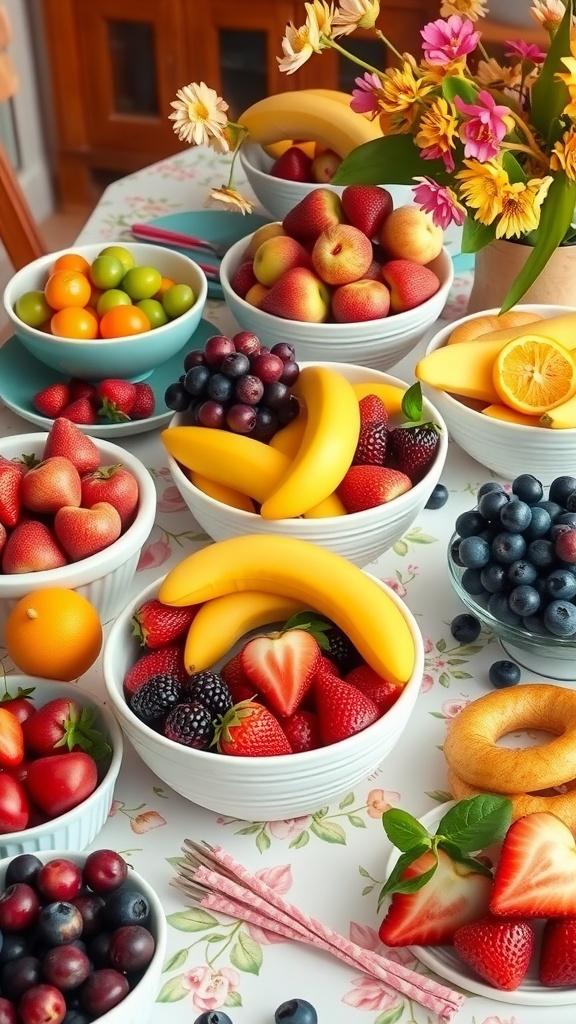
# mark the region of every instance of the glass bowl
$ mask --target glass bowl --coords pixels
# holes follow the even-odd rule
[[[520,666],[548,678],[565,681],[576,681],[576,636],[564,638],[553,635],[542,626],[542,633],[532,632],[522,626],[509,625],[496,618],[482,603],[464,589],[462,579],[465,569],[457,564],[452,557],[452,547],[459,535],[454,533],[449,542],[447,556],[449,573],[452,586],[467,609],[476,616],[485,628],[494,634],[506,654]]]

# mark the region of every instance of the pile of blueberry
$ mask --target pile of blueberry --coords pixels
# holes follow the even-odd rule
[[[299,376],[299,367],[295,360],[295,350],[289,343],[279,342],[270,349],[261,345],[257,335],[243,330],[230,338],[223,335],[214,335],[207,340],[204,349],[189,350],[184,359],[184,372],[178,381],[170,384],[165,393],[165,401],[168,408],[176,412],[189,412],[193,423],[205,427],[228,430],[267,442],[280,427],[285,425],[299,413],[299,403],[289,390]]]
[[[541,481],[529,474],[523,474],[512,481],[511,492],[495,481],[486,482],[479,488],[477,507],[459,515],[455,522],[456,536],[451,545],[450,553],[453,563],[461,569],[460,578],[461,586],[479,608],[486,609],[493,617],[507,626],[520,627],[537,636],[576,639],[576,477],[565,475],[553,480],[546,499]]]
[[[127,882],[129,867],[120,855],[110,850],[97,850],[88,855],[83,868],[66,858],[55,858],[44,863],[33,854],[22,854],[12,859],[6,868],[5,887],[0,896],[0,1024],[88,1024],[121,1003],[142,976],[155,953],[155,939],[149,928],[150,907],[147,899]]]
[[[279,1005],[274,1013],[274,1024],[318,1024],[318,1018],[315,1008],[306,999],[292,998]],[[231,1018],[223,1011],[206,1011],[195,1020],[193,1024],[233,1024]]]

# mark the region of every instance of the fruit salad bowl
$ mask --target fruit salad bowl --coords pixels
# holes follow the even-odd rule
[[[404,493],[383,504],[351,514],[318,518],[265,519],[259,514],[228,505],[206,493],[193,484],[183,467],[171,455],[167,456],[171,474],[184,500],[200,526],[215,540],[251,533],[283,535],[310,541],[343,556],[361,567],[375,561],[381,553],[392,547],[409,528],[423,509],[443,470],[448,448],[448,434],[437,409],[425,398],[422,419],[437,423],[441,429],[434,461],[421,481]],[[377,385],[391,385],[405,391],[409,385],[397,378],[373,369],[340,363],[304,363],[299,364],[301,369],[309,365],[323,365],[339,373],[353,383],[373,383]],[[175,415],[170,425],[187,424],[186,413]]]
[[[40,257],[14,274],[4,289],[4,308],[14,333],[26,349],[41,362],[64,375],[97,382],[109,377],[137,380],[145,379],[155,368],[175,355],[191,338],[200,322],[207,295],[207,279],[200,266],[186,255],[152,244],[129,242],[121,246],[134,258],[137,268],[151,267],[177,284],[190,286],[194,298],[193,305],[180,315],[142,334],[91,338],[58,336],[24,322],[15,311],[17,300],[27,293],[43,290],[56,260],[72,252],[92,264],[106,246],[101,243],[79,245]],[[105,287],[120,287],[116,284]]]
[[[160,580],[149,586],[133,599],[116,619],[105,643],[103,669],[108,698],[125,735],[142,759],[155,774],[185,798],[217,813],[254,821],[281,820],[311,813],[340,797],[373,772],[399,741],[409,720],[420,689],[423,669],[423,641],[415,619],[401,599],[382,582],[376,581],[400,611],[414,644],[414,668],[398,699],[387,712],[362,731],[337,743],[304,752],[263,757],[234,756],[188,747],[164,737],[138,718],[126,703],[123,687],[124,677],[140,655],[132,634],[132,618],[137,609],[158,594]],[[241,640],[223,659],[228,660],[241,646]]]
[[[125,980],[121,980],[117,974],[118,957],[124,957],[127,964],[134,955],[137,943],[122,945],[121,941],[116,940],[112,961],[102,958],[98,965],[91,965],[90,973],[84,982],[66,995],[75,999],[84,1008],[73,1011],[80,1019],[97,1019],[104,1024],[142,1024],[152,1013],[159,987],[167,942],[167,925],[161,898],[143,876],[128,865],[128,873],[120,886],[97,897],[109,907],[105,913],[116,916],[116,923],[110,927],[113,935],[122,926],[119,921],[130,916],[130,907],[137,900],[137,911],[152,939],[144,955],[149,962],[139,970],[120,972]],[[60,846],[56,849],[36,851],[36,856],[42,867],[55,861],[59,862],[47,878],[55,892],[61,879],[65,885],[73,877],[70,862],[81,870],[82,878],[86,878],[85,867],[90,855],[89,877],[93,879],[97,855],[110,858],[110,852],[96,847],[90,854]],[[12,855],[0,860],[0,893],[5,892],[7,873],[13,863],[12,872],[26,872],[26,866],[18,867]],[[54,977],[46,993],[52,1001],[50,1009],[61,1000],[60,991]],[[50,955],[56,948],[48,939],[43,948],[37,950],[38,955],[54,961]],[[82,891],[86,896],[95,892],[100,883],[95,877],[92,888],[85,885]],[[82,938],[78,940],[80,946],[100,939],[98,934],[92,939],[81,932]],[[57,901],[41,896],[41,906],[54,905]],[[144,947],[143,931],[137,935],[141,951]],[[96,970],[107,969],[107,974],[98,979]],[[66,962],[62,956],[58,961],[64,974]],[[124,906],[121,910],[114,909],[118,906],[120,892]],[[91,1014],[86,1013],[84,1006],[91,1006]],[[34,875],[27,884],[34,886]],[[122,932],[125,944],[128,932]],[[81,971],[81,966],[76,962],[76,969]]]
[[[327,360],[357,364],[381,371],[387,371],[411,351],[440,315],[446,301],[454,273],[452,260],[445,247],[429,265],[439,278],[440,286],[433,296],[414,308],[377,319],[346,323],[328,322],[313,323],[275,316],[249,303],[231,287],[234,274],[245,260],[246,250],[253,236],[249,235],[232,246],[222,260],[220,274],[221,283],[227,305],[235,319],[242,328],[256,334],[264,346],[272,347],[278,340],[293,344],[298,360]]]
[[[108,621],[123,604],[135,573],[141,550],[153,526],[156,509],[156,492],[151,476],[141,461],[126,450],[108,441],[94,439],[100,458],[100,465],[110,467],[119,464],[137,480],[139,495],[137,510],[131,525],[110,545],[94,554],[55,568],[33,572],[0,572],[0,645],[3,644],[7,617],[20,598],[36,590],[52,587],[62,587],[77,590],[96,608],[102,622]],[[24,455],[34,455],[38,461],[42,459],[48,435],[43,432],[13,435],[0,439],[0,458],[19,460]]]
[[[121,765],[123,749],[122,733],[113,712],[97,697],[81,687],[43,678],[10,674],[8,678],[9,694],[16,695],[19,689],[30,691],[30,702],[35,709],[41,708],[54,699],[74,699],[83,708],[91,709],[94,713],[94,727],[102,733],[112,751],[97,762],[98,784],[92,793],[74,807],[48,820],[35,821],[34,814],[29,818],[27,827],[12,831],[3,831],[0,835],[0,857],[10,857],[20,854],[59,849],[82,850],[92,843],[106,822],[112,802],[114,789]],[[2,703],[3,708],[10,710],[10,702]]]
[[[451,438],[470,456],[499,476],[511,480],[520,473],[533,473],[546,485],[559,475],[576,469],[576,427],[561,429],[550,429],[537,425],[509,421],[486,414],[480,410],[489,406],[490,402],[461,398],[429,383],[422,377],[423,387],[445,420]],[[426,355],[443,348],[453,331],[479,316],[497,314],[499,309],[492,309],[459,319],[443,328],[433,337],[426,349]],[[536,314],[547,319],[571,313],[565,306],[534,304],[524,304],[514,308],[519,311]],[[460,367],[468,365],[471,373],[478,381],[479,373],[468,358],[454,363],[454,374],[460,374]],[[455,361],[458,357],[460,345],[452,343]],[[529,325],[518,329],[518,333],[529,331]],[[478,339],[477,345],[482,344],[482,339]]]

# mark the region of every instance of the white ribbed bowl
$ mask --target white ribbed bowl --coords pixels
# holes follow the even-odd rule
[[[374,561],[385,551],[392,547],[410,527],[424,507],[442,472],[448,451],[448,432],[437,409],[424,398],[424,418],[438,423],[441,429],[436,459],[424,478],[407,492],[382,505],[349,515],[326,518],[300,518],[265,520],[258,513],[247,512],[222,503],[206,494],[193,485],[177,461],[167,454],[169,468],[180,493],[200,526],[214,540],[254,533],[285,535],[309,541],[329,549],[362,567]],[[363,367],[337,363],[322,363],[354,382],[375,382],[392,384],[407,389],[409,385],[393,376]],[[177,414],[171,422],[171,426],[186,423],[186,414]],[[300,363],[301,368],[311,364]]]
[[[96,1019],[103,1024],[142,1024],[151,1016],[156,1002],[165,955],[167,942],[167,926],[162,902],[156,892],[142,876],[129,865],[129,873],[124,885],[144,896],[150,905],[150,918],[147,926],[155,940],[155,950],[151,961],[138,982],[121,1003]],[[68,859],[83,868],[88,853],[72,851],[68,848],[63,847],[45,852],[35,851],[43,864],[58,858]],[[0,860],[0,893],[4,888],[5,873],[12,858],[9,854],[5,859]]]
[[[328,360],[361,365],[382,371],[388,370],[410,352],[439,317],[445,304],[454,276],[452,259],[445,248],[429,265],[439,276],[441,285],[436,294],[416,308],[382,318],[358,323],[310,323],[277,317],[252,306],[233,291],[230,283],[235,271],[242,262],[251,234],[232,246],[221,261],[220,281],[228,307],[241,328],[255,333],[263,345],[270,347],[280,341],[288,342],[295,346],[297,360],[323,361]]]
[[[262,758],[228,756],[184,747],[163,737],[141,722],[128,707],[123,696],[123,680],[138,654],[131,633],[131,617],[143,602],[157,595],[160,581],[156,581],[137,596],[115,620],[105,645],[103,663],[104,679],[110,701],[122,729],[141,758],[160,779],[185,798],[216,813],[254,821],[283,820],[311,813],[336,800],[371,774],[395,747],[410,718],[421,686],[424,660],[423,641],[416,621],[403,601],[381,581],[375,580],[387,592],[406,620],[414,642],[416,657],[414,671],[397,701],[380,719],[361,732],[338,743],[308,752]]]
[[[7,617],[20,598],[35,590],[51,587],[64,587],[76,590],[89,600],[97,610],[102,622],[107,622],[123,606],[135,573],[141,550],[153,527],[156,509],[156,490],[150,474],[140,460],[119,446],[101,439],[93,438],[101,456],[101,465],[121,464],[137,478],[140,497],[136,518],[126,532],[107,548],[89,557],[55,569],[31,573],[13,574],[0,574],[0,647],[3,643]],[[45,432],[13,435],[0,439],[0,456],[10,459],[33,453],[41,459],[47,436]]]
[[[506,422],[484,415],[445,391],[423,384],[423,389],[430,397],[445,420],[450,436],[466,453],[497,475],[509,481],[523,473],[533,474],[546,486],[557,476],[568,473],[576,473],[576,429],[549,429]],[[484,314],[497,314],[499,310],[494,308],[459,319],[441,330],[432,338],[426,349],[426,354],[443,346],[452,332],[458,325]],[[565,314],[571,311],[569,307],[539,304],[516,305],[515,309],[537,313],[546,318]]]
[[[95,727],[104,733],[112,750],[106,770],[94,792],[78,806],[52,820],[18,832],[0,834],[0,857],[12,857],[18,854],[58,850],[82,850],[91,844],[103,827],[108,817],[113,797],[114,788],[121,765],[123,749],[122,733],[112,712],[93,694],[76,685],[42,678],[11,674],[8,678],[11,690],[16,693],[17,687],[34,688],[34,707],[40,707],[53,699],[62,697],[74,698],[84,707],[97,708]]]

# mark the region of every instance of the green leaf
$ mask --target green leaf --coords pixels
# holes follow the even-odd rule
[[[165,982],[161,988],[156,1000],[159,1003],[171,1003],[179,1001],[185,998],[188,994],[189,990],[184,988],[181,982],[181,975]]]
[[[494,239],[495,235],[495,227],[491,225],[486,225],[482,224],[470,215],[467,215],[464,221],[461,244],[461,251],[464,253],[475,253],[482,249]]]
[[[370,141],[356,148],[343,160],[332,180],[333,184],[341,185],[352,184],[413,184],[414,178],[421,176],[425,173],[441,184],[446,184],[448,180],[443,162],[439,160],[423,160],[412,136],[413,135],[392,135]]]
[[[338,845],[346,845],[346,835],[342,826],[334,822],[324,822],[312,821],[310,827],[310,831],[320,839],[326,842]]]
[[[429,845],[422,844],[412,848],[401,854],[380,892],[378,904],[379,908],[385,896],[395,893],[402,893],[409,894],[420,890],[433,876],[437,867],[437,856],[435,850],[431,849]],[[427,871],[402,881],[402,876],[407,868],[421,856],[428,851],[432,853],[435,859],[432,867]]]
[[[453,799],[451,794],[445,791],[427,791],[425,795],[441,804],[451,801]]]
[[[479,89],[471,82],[463,78],[448,76],[442,80],[442,93],[445,99],[452,103],[456,95],[467,104],[475,103]]]
[[[502,158],[502,166],[507,173],[510,181],[514,183],[519,182],[525,183],[527,180],[527,176],[517,159],[512,152],[505,151]]]
[[[542,271],[552,254],[562,241],[573,219],[576,202],[576,181],[569,181],[564,173],[558,170],[542,207],[537,240],[526,261],[508,292],[501,307],[501,312],[507,311],[513,306],[517,304]]]
[[[188,948],[183,948],[174,953],[166,962],[162,970],[163,973],[167,973],[183,966],[187,959],[188,955]]]
[[[403,395],[401,404],[402,412],[406,420],[413,422],[421,421],[422,415],[423,401],[421,384],[418,380],[406,390]]]
[[[263,956],[261,946],[256,942],[246,933],[240,931],[237,942],[233,946],[230,952],[230,961],[234,967],[241,971],[253,974],[258,975],[263,962]]]
[[[283,631],[299,628],[304,630],[312,635],[322,650],[330,650],[330,645],[325,633],[334,627],[334,623],[318,618],[316,612],[310,611],[297,613],[288,620],[283,627]]]
[[[308,831],[304,830],[306,831],[301,832],[298,837],[289,844],[289,849],[300,849],[305,847],[309,843],[310,839]]]
[[[510,826],[512,813],[512,803],[508,798],[493,794],[482,794],[458,802],[444,815],[437,827],[436,834],[454,842],[462,852],[475,852],[503,838]]]
[[[224,1006],[235,1008],[242,1006],[242,999],[240,993],[237,991],[232,991],[228,993],[228,994],[224,1002]]]
[[[405,852],[420,844],[431,845],[429,832],[412,814],[399,808],[392,808],[382,813],[382,822],[384,830],[389,840],[400,850]]]
[[[396,1024],[402,1017],[404,1010],[404,1004],[400,1003],[398,1006],[394,1007],[389,1010],[385,1011],[376,1018],[374,1024]]]
[[[402,540],[398,540],[393,546],[394,553],[400,556],[404,556],[409,552],[409,548],[406,542]]]
[[[366,824],[365,824],[364,820],[357,815],[349,814],[348,819],[349,823],[354,827],[359,828],[366,828]]]
[[[340,810],[343,810],[349,806],[354,803],[354,792],[349,792],[340,802],[338,806]]]
[[[167,916],[167,923],[172,927],[180,931],[188,933],[202,931],[214,927],[218,924],[218,920],[211,914],[200,908],[192,908],[188,910],[174,913]]]
[[[446,840],[440,840],[437,846],[442,849],[450,856],[451,860],[470,867],[477,873],[482,874],[490,878],[494,877],[492,871],[485,865],[475,858],[469,856],[461,851],[461,850],[456,844]]]
[[[549,140],[549,128],[554,118],[559,118],[564,108],[569,103],[569,92],[564,82],[555,77],[558,72],[566,72],[566,68],[562,63],[562,57],[570,56],[570,42],[573,12],[573,0],[566,0],[566,9],[561,22],[553,37],[546,57],[531,91],[531,107],[530,122],[545,140]]]
[[[165,858],[168,864],[175,868],[179,868],[186,863],[185,858],[182,854],[178,857],[169,857]]]
[[[450,675],[446,672],[442,672],[438,679],[438,684],[445,688],[449,688],[450,684]]]
[[[260,853],[266,852],[271,846],[271,841],[266,831],[263,830],[258,833],[256,840],[256,847]]]

